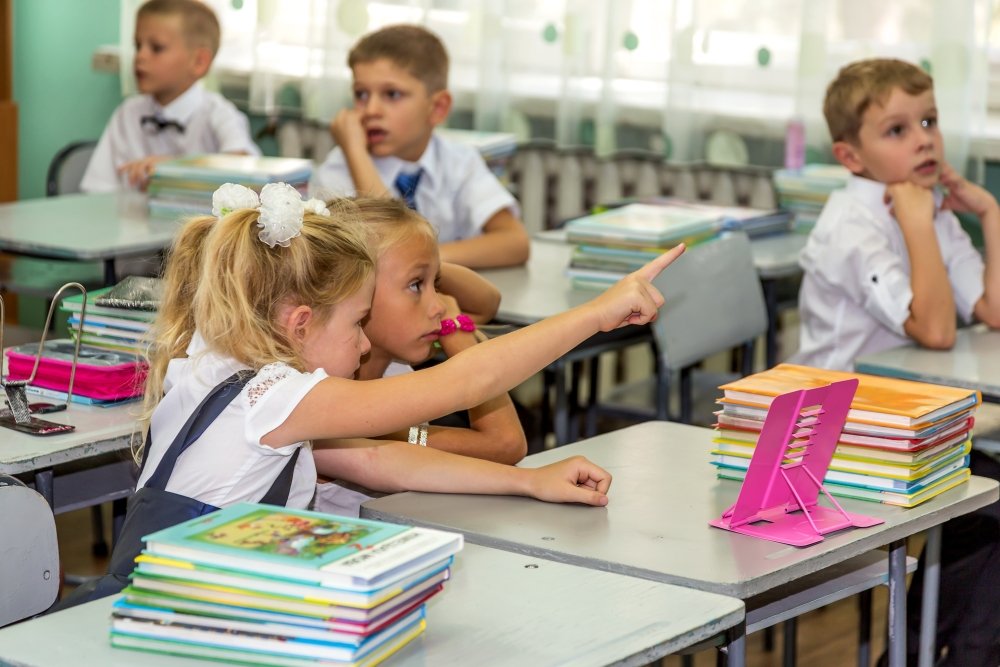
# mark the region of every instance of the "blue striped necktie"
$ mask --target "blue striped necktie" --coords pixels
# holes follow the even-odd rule
[[[394,185],[409,208],[417,210],[415,195],[419,182],[423,172],[422,169],[412,173],[399,173],[394,181]]]

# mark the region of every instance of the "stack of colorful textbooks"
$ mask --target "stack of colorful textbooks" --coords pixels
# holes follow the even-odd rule
[[[840,165],[822,164],[810,164],[799,170],[780,170],[774,173],[774,181],[778,196],[780,206],[794,213],[794,228],[798,231],[809,231],[815,224],[823,207],[831,192],[844,187],[850,175],[849,171]]]
[[[80,337],[82,342],[89,346],[111,351],[129,353],[136,357],[145,350],[149,331],[156,316],[161,286],[159,278],[127,277],[113,287],[88,292],[85,320],[81,321],[83,295],[77,295],[63,299],[59,309],[68,314],[68,326],[70,334],[74,339]]]
[[[565,226],[568,242],[576,244],[567,273],[575,286],[604,288],[620,279],[624,275],[639,268],[665,250],[682,243],[693,245],[715,237],[723,227],[723,219],[717,212],[684,206],[634,203],[568,221]]]
[[[452,533],[244,502],[149,535],[130,584],[113,606],[110,643],[116,647],[258,665],[375,665],[425,630],[425,602],[443,589],[454,554],[462,548],[462,535]]]
[[[264,185],[274,182],[284,182],[294,187],[305,197],[313,163],[307,159],[269,157],[223,154],[204,155],[184,157],[162,162],[157,165],[148,185],[150,215],[155,217],[172,219],[210,214],[212,209],[212,194],[223,183],[234,183],[243,185],[259,192]]]
[[[719,478],[743,480],[771,401],[775,396],[791,391],[821,386],[843,379],[858,378],[860,382],[824,483],[830,494],[908,507],[915,506],[967,480],[970,475],[968,467],[974,413],[981,400],[980,393],[969,390],[863,374],[832,371],[781,363],[772,369],[720,386],[723,391],[712,458]]]

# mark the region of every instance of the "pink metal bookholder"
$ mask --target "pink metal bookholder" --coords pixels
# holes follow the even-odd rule
[[[822,486],[858,384],[858,379],[849,379],[816,388],[789,392],[773,399],[735,504],[719,519],[709,522],[713,526],[752,536],[795,546],[806,546],[822,541],[825,534],[850,527],[868,527],[882,523],[881,519],[846,512]],[[821,490],[834,508],[821,507],[817,502]]]

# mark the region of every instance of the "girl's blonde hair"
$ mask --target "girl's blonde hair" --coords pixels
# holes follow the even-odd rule
[[[367,245],[358,208],[346,199],[331,203],[329,216],[305,212],[301,235],[292,239],[287,247],[270,247],[258,239],[257,209],[239,209],[220,218],[198,217],[186,223],[175,241],[164,271],[164,295],[148,355],[150,368],[145,391],[144,417],[147,422],[162,395],[163,381],[169,359],[184,357],[195,329],[203,337],[208,347],[255,370],[278,361],[304,371],[300,351],[278,322],[279,309],[287,305],[308,305],[322,322],[337,304],[356,292],[374,273],[374,261]]]
[[[421,215],[409,207],[400,199],[370,198],[358,198],[352,200],[362,219],[372,253],[377,258],[381,257],[386,250],[417,235],[422,235],[432,242],[437,244],[437,233],[433,226]],[[338,200],[333,200],[331,204],[335,206]]]

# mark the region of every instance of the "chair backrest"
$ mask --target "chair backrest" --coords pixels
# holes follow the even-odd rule
[[[47,175],[46,192],[47,197],[80,192],[80,183],[88,165],[92,154],[97,144],[95,140],[75,142],[67,145],[56,154],[50,164]]]
[[[763,334],[767,327],[767,316],[762,288],[753,262],[750,243],[745,233],[737,232],[691,247],[653,281],[666,299],[653,328],[662,366],[669,371],[680,370],[711,355],[740,345]]]
[[[59,559],[55,521],[51,509],[42,496],[16,479],[8,476],[0,476],[0,531],[3,547],[0,551],[0,627],[42,612],[50,607],[58,594],[60,580]]]

